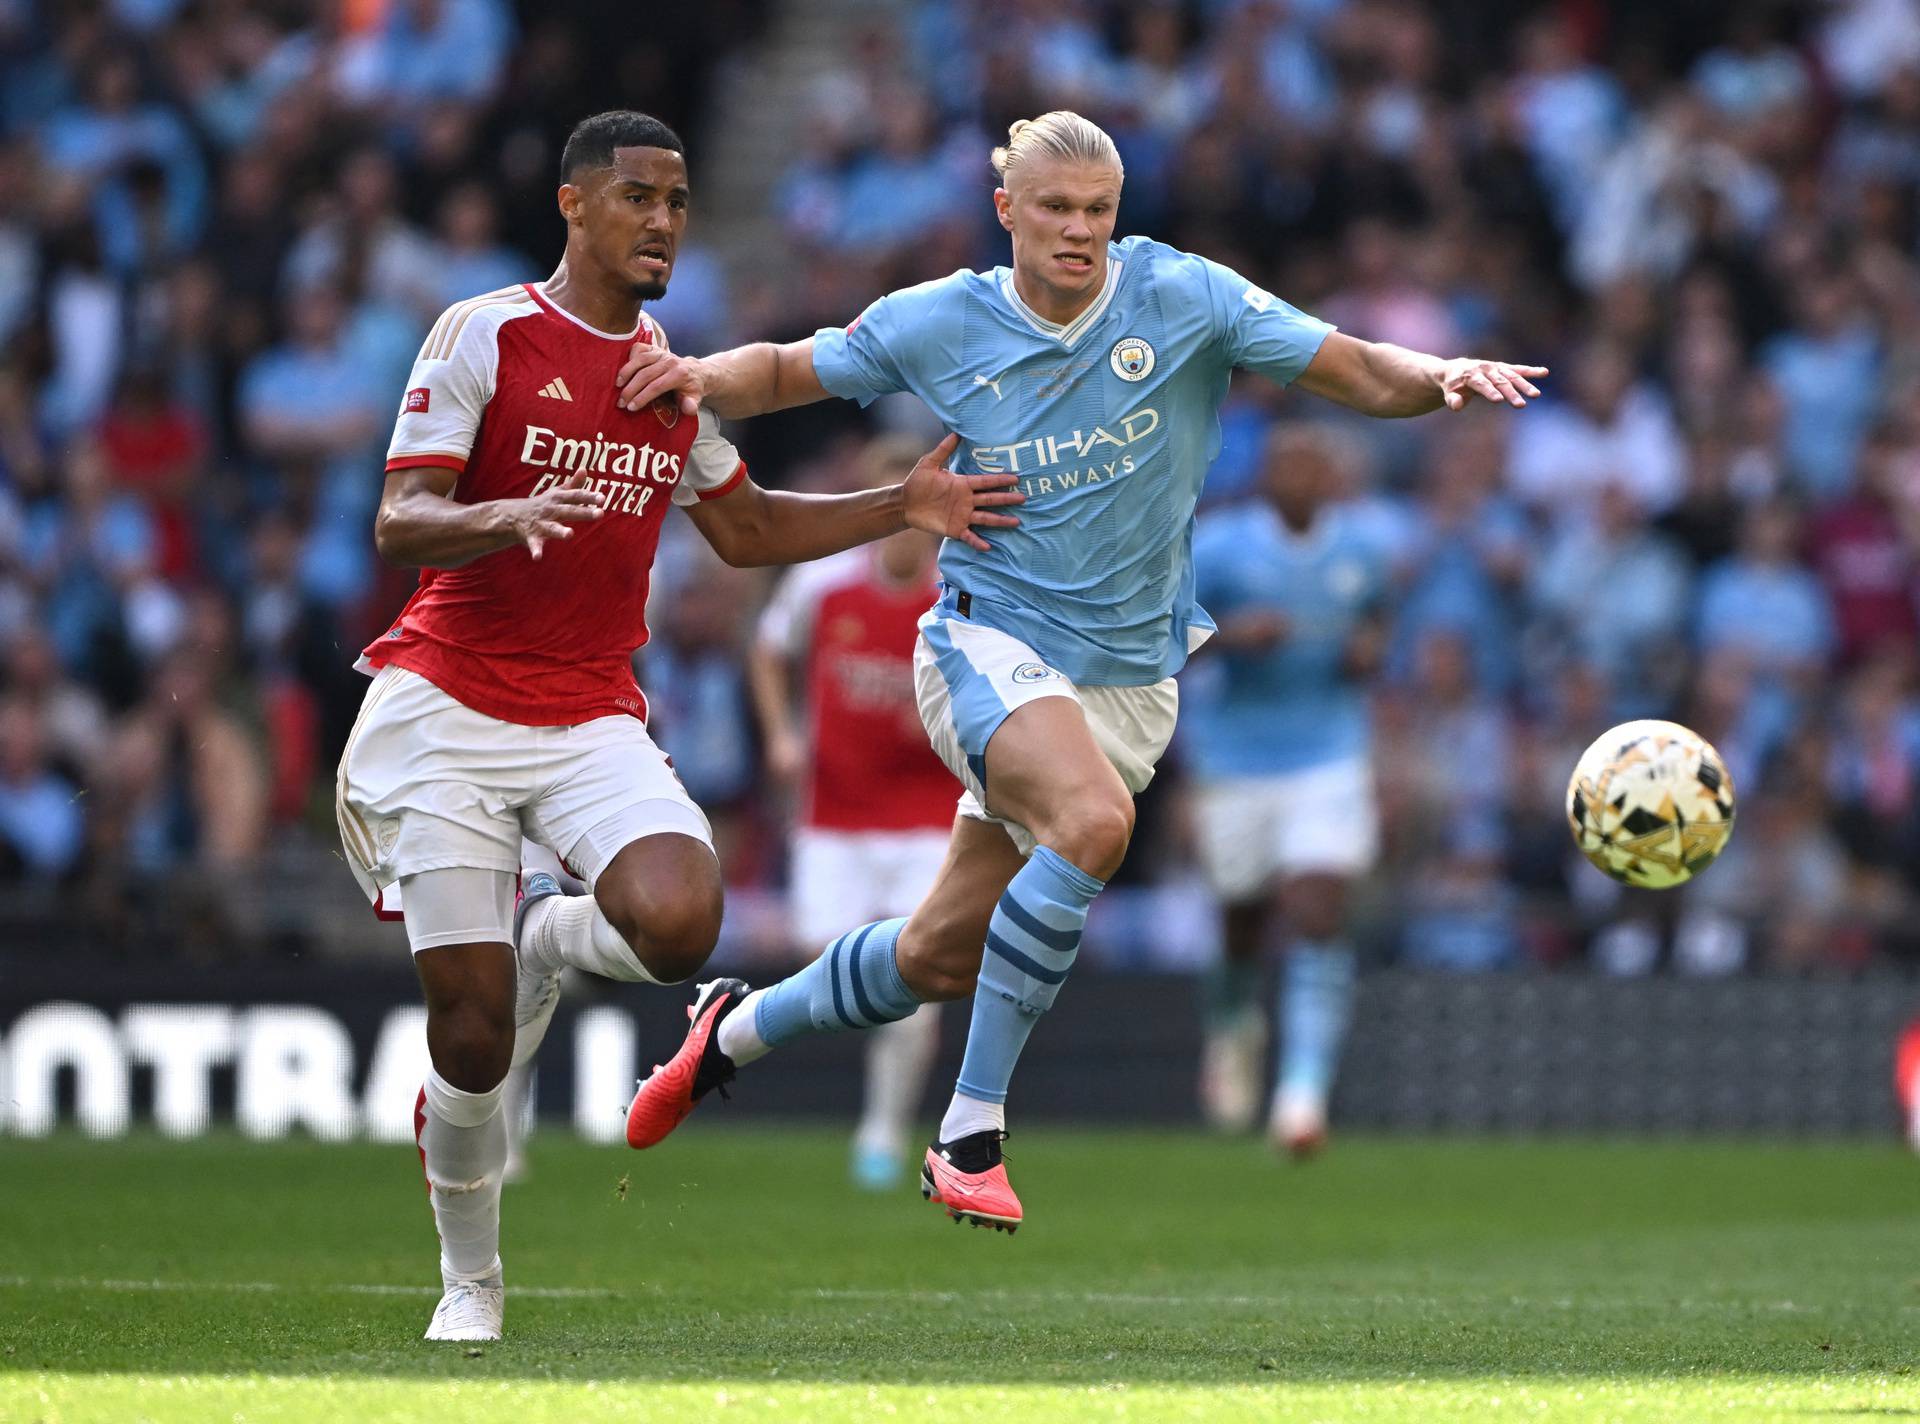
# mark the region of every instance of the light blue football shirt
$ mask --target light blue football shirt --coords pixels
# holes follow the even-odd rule
[[[1294,533],[1267,502],[1254,501],[1212,512],[1200,520],[1194,549],[1200,595],[1222,619],[1256,608],[1279,611],[1290,623],[1289,635],[1265,652],[1222,652],[1191,668],[1182,686],[1182,749],[1188,765],[1203,780],[1282,774],[1367,755],[1370,729],[1365,690],[1345,669],[1346,652],[1361,623],[1380,605],[1386,571],[1380,549],[1348,508],[1326,506],[1308,531]]]
[[[1220,448],[1218,413],[1235,366],[1289,383],[1303,371],[1332,329],[1216,263],[1137,236],[1110,245],[1106,287],[1079,317],[1064,326],[1043,320],[1017,297],[1009,268],[956,274],[879,298],[847,329],[828,328],[814,337],[813,368],[827,391],[866,404],[884,394],[910,390],[962,439],[952,466],[962,471],[1015,473],[1027,498],[1019,528],[984,530],[992,549],[982,553],[955,539],[944,543],[939,566],[948,586],[971,595],[971,619],[1018,637],[1076,684],[1145,686],[1173,674],[1214,624],[1196,600],[1191,546],[1194,510],[1206,471]]]

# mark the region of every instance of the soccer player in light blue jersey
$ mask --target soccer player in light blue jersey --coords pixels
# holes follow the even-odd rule
[[[833,396],[864,402],[911,390],[950,428],[942,456],[969,474],[1012,473],[1025,497],[1017,526],[948,540],[941,553],[942,595],[923,620],[915,661],[920,709],[934,746],[965,787],[942,874],[913,916],[850,927],[812,966],[763,991],[726,979],[701,986],[682,1048],[639,1087],[629,1113],[629,1143],[651,1147],[740,1066],[801,1035],[888,1023],[924,1002],[972,997],[970,1030],[958,1086],[923,1164],[922,1192],[956,1219],[1012,1230],[1023,1218],[1001,1158],[1007,1089],[1026,1038],[1070,974],[1090,905],[1123,858],[1134,823],[1133,795],[1146,785],[1174,730],[1177,670],[1214,625],[1196,599],[1191,544],[1197,493],[1220,442],[1217,412],[1237,366],[1376,416],[1411,416],[1480,399],[1522,407],[1544,369],[1462,357],[1448,360],[1343,335],[1219,264],[1142,237],[1112,241],[1124,173],[1111,138],[1080,115],[1058,111],[1015,124],[994,157],[996,215],[1013,240],[1011,267],[956,274],[882,297],[850,324],[789,345],[754,344],[699,361],[637,347],[620,376],[630,407],[670,395],[733,419]]]
[[[1185,679],[1180,749],[1196,781],[1195,820],[1202,866],[1225,911],[1224,955],[1203,983],[1202,1103],[1210,1120],[1223,1127],[1250,1127],[1260,1108],[1268,1020],[1254,996],[1277,911],[1290,931],[1276,1016],[1282,1049],[1266,1122],[1273,1143],[1301,1157],[1317,1150],[1325,1140],[1327,1102],[1350,1013],[1356,962],[1344,937],[1349,886],[1374,860],[1377,842],[1365,682],[1381,661],[1385,564],[1377,545],[1338,500],[1341,472],[1338,446],[1324,428],[1297,422],[1277,426],[1270,437],[1257,498],[1201,518],[1193,547],[1199,595],[1217,622],[1217,633]]]

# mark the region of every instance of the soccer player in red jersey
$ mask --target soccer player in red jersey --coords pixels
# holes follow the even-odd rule
[[[918,620],[937,596],[937,539],[912,529],[878,543],[795,569],[785,575],[765,609],[750,660],[753,690],[771,772],[799,789],[798,822],[792,841],[789,900],[795,940],[819,952],[851,918],[869,921],[910,914],[935,881],[943,861],[960,787],[928,745],[916,708],[913,657]],[[914,1110],[920,1101],[937,1043],[939,1005],[930,1005],[873,1031],[867,1047],[864,1106],[853,1140],[852,1173],[856,1186],[881,1191],[900,1181]],[[912,468],[920,451],[910,440],[887,436],[868,446],[864,461],[870,486],[895,483]],[[800,671],[802,692],[795,696],[795,671]]]
[[[498,1248],[500,1188],[508,1146],[500,1090],[511,1063],[530,1058],[552,1014],[561,969],[570,965],[622,980],[673,983],[703,965],[720,929],[722,889],[707,822],[648,735],[630,655],[648,638],[643,615],[652,561],[668,505],[679,505],[729,564],[753,565],[813,560],[910,527],[978,541],[973,525],[1010,525],[1008,479],[959,476],[942,468],[950,439],[892,487],[843,496],[790,495],[758,488],[709,416],[684,400],[620,410],[615,377],[632,342],[666,343],[641,303],[664,294],[690,206],[683,145],[667,125],[621,110],[583,120],[564,147],[558,205],[567,227],[565,257],[550,280],[490,293],[450,307],[426,338],[400,407],[374,534],[387,561],[422,569],[419,587],[390,629],[365,649],[359,665],[374,677],[339,766],[336,808],[349,865],[380,913],[402,911],[426,1003],[431,1070],[416,1109],[417,1135],[440,1239],[444,1293],[427,1339],[499,1339],[504,1301]],[[593,892],[568,898],[548,876],[515,906],[522,833],[558,853]]]

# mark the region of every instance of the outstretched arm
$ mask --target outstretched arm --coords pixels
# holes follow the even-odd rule
[[[1295,382],[1297,387],[1371,416],[1407,418],[1442,408],[1457,411],[1476,398],[1520,408],[1540,393],[1530,379],[1547,375],[1547,368],[1475,358],[1439,358],[1387,343],[1367,342],[1333,331]]]
[[[545,541],[571,538],[574,524],[595,521],[604,513],[605,497],[588,486],[585,474],[577,474],[541,494],[526,498],[463,503],[451,498],[459,473],[450,467],[424,466],[400,469],[387,475],[375,521],[375,540],[378,553],[387,562],[398,567],[455,568],[498,550],[524,544],[534,560],[541,558]]]
[[[622,409],[637,410],[670,393],[676,393],[682,410],[691,416],[701,404],[723,419],[737,419],[824,399],[829,395],[813,368],[813,337],[787,344],[757,343],[702,358],[681,357],[656,344],[635,344],[616,378]]]
[[[1014,474],[964,475],[944,468],[960,438],[951,434],[919,461],[902,484],[847,495],[819,495],[767,490],[746,479],[727,495],[687,507],[688,516],[724,561],[738,567],[806,562],[913,527],[961,540],[980,550],[989,548],[975,527],[1013,527],[1019,520],[994,509],[1025,502]]]

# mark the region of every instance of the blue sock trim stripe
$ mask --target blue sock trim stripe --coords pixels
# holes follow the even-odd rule
[[[850,1028],[857,1028],[862,1026],[847,1014],[839,978],[840,953],[845,944],[845,936],[835,942],[828,953],[827,971],[830,982],[834,1012],[844,1025]]]
[[[1004,893],[996,908],[1019,929],[1047,948],[1060,951],[1070,951],[1076,949],[1081,938],[1081,929],[1059,929],[1046,925],[1023,906],[1009,893]]]
[[[967,765],[972,772],[981,789],[981,794],[984,799],[987,777],[987,769],[984,755],[978,755],[967,753],[966,757]]]
[[[1032,860],[1044,864],[1089,901],[1105,888],[1105,881],[1096,878],[1074,865],[1049,847],[1039,846],[1034,852]]]
[[[863,981],[861,954],[878,922],[863,928],[848,953],[850,983],[857,1010],[868,1024],[876,1024],[882,1021],[866,991]]]
[[[986,937],[986,948],[999,956],[1032,978],[1042,983],[1056,985],[1063,983],[1067,976],[1067,969],[1055,970],[1044,967],[1032,958],[1011,945],[989,928]]]

